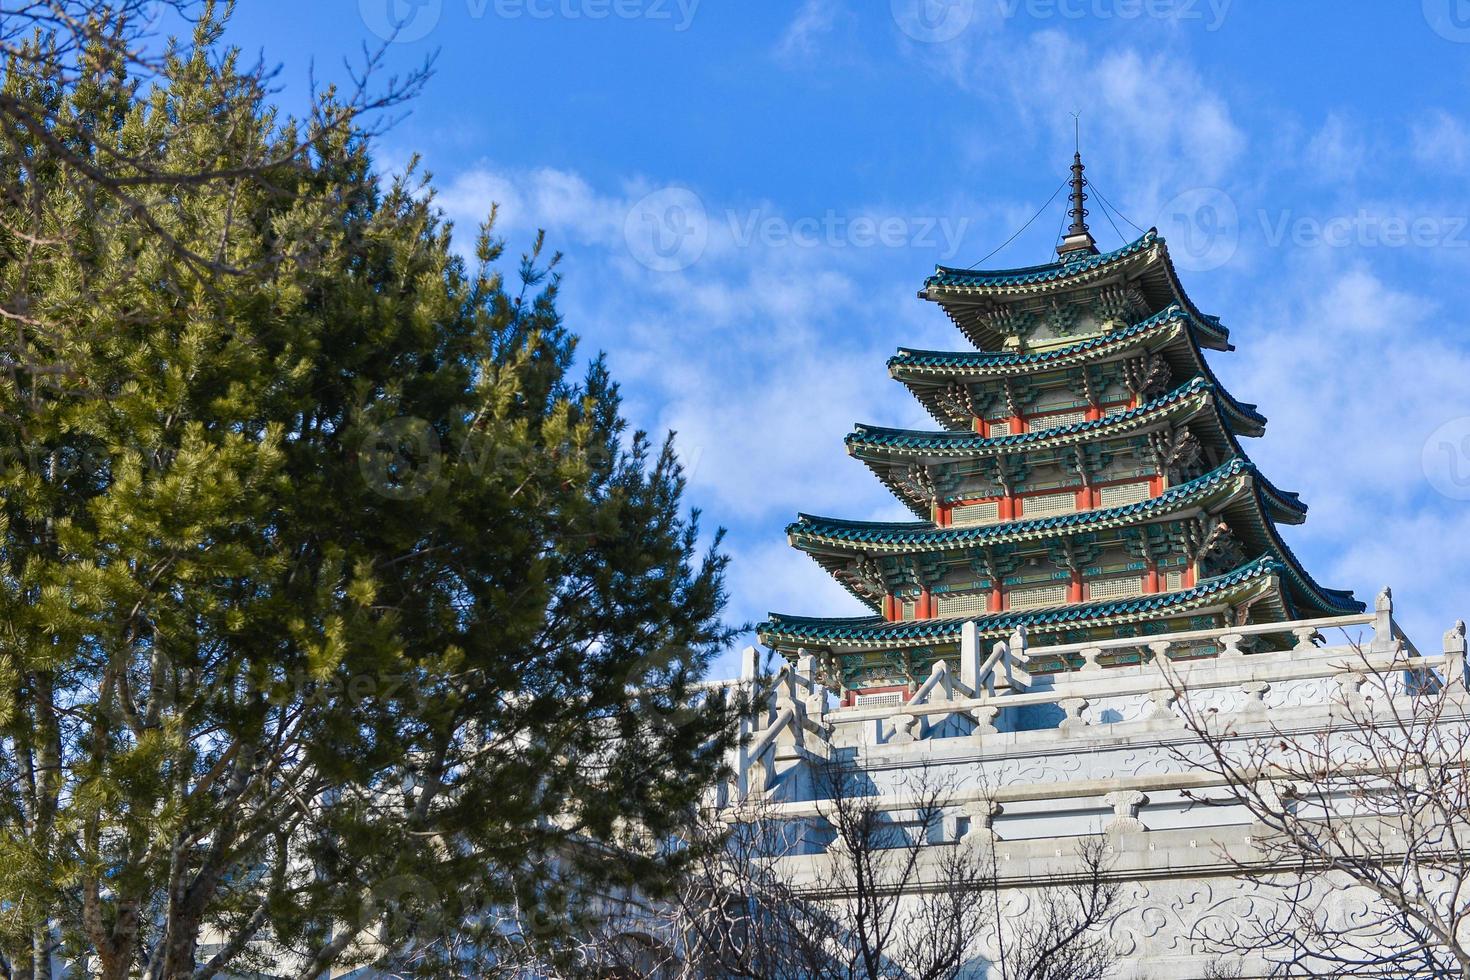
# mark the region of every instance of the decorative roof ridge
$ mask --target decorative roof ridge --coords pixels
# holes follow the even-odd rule
[[[1166,241],[1155,228],[1150,228],[1143,236],[1112,251],[1069,261],[1060,261],[1016,269],[990,271],[937,266],[934,274],[926,278],[920,298],[937,299],[927,294],[930,287],[971,288],[1003,288],[1016,286],[1041,285],[1074,278],[1139,254],[1152,245],[1158,244],[1163,269],[1171,291],[1179,303],[1206,324],[1213,325],[1213,331],[1221,340],[1223,349],[1234,349],[1228,340],[1229,332],[1218,317],[1202,313],[1185,291],[1172,261]]]
[[[1133,255],[1157,241],[1162,241],[1156,228],[1151,228],[1139,238],[1114,250],[1068,261],[1059,260],[1027,267],[997,270],[978,270],[936,265],[935,273],[925,280],[925,287],[944,284],[938,281],[944,276],[952,276],[999,285],[1044,281],[1064,275],[1069,276]]]
[[[963,527],[939,527],[928,521],[912,522],[865,521],[825,517],[802,513],[786,529],[788,534],[804,532],[835,537],[844,531],[874,530],[898,534],[933,534],[946,542],[966,543],[1030,531],[1089,525],[1173,505],[1234,476],[1241,475],[1260,476],[1255,464],[1244,456],[1237,456],[1215,469],[1194,479],[1167,489],[1161,495],[1121,506],[1095,509],[1066,514]],[[831,528],[829,532],[817,531],[818,527]]]
[[[842,525],[855,527],[866,527],[910,531],[918,531],[938,529],[931,521],[904,522],[900,521],[871,521],[831,517],[798,512],[796,520],[788,525],[786,529],[788,533],[797,528],[818,524]]]
[[[773,612],[756,628],[759,635],[781,632],[781,627],[813,627],[832,630],[882,631],[885,639],[929,639],[956,636],[962,623],[975,621],[982,632],[1034,623],[1071,622],[1167,608],[1187,603],[1263,575],[1279,575],[1288,569],[1282,561],[1269,555],[1263,555],[1229,572],[1201,580],[1191,588],[1096,603],[1084,603],[981,615],[891,622],[878,615],[833,618],[795,616]]]
[[[1117,414],[1056,427],[1003,436],[982,437],[972,432],[936,430],[915,430],[885,427],[861,423],[844,440],[849,446],[861,441],[864,436],[893,440],[912,439],[937,444],[972,444],[978,447],[1017,445],[1112,427],[1169,406],[1188,396],[1204,391],[1218,394],[1219,386],[1202,375],[1197,375],[1184,384],[1144,404]]]
[[[978,364],[1021,363],[1038,363],[1062,358],[1124,339],[1128,339],[1166,323],[1194,318],[1179,303],[1171,303],[1162,310],[1128,326],[1071,344],[1034,352],[996,351],[944,351],[907,348],[901,347],[887,362],[890,367],[905,358],[922,358],[951,359],[957,361],[972,361]]]

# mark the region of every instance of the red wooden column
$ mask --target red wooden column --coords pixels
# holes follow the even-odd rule
[[[1072,570],[1068,591],[1068,603],[1080,603],[1084,601],[1084,595],[1083,580],[1081,572],[1077,570]]]
[[[1149,493],[1150,497],[1157,497],[1162,495],[1165,489],[1165,478],[1162,474],[1149,477]]]
[[[930,590],[926,587],[921,589],[917,604],[915,618],[919,620],[926,620],[932,618],[932,603]]]
[[[1086,410],[1086,421],[1097,421],[1103,418],[1103,411],[1100,405],[1096,403],[1090,403]]]
[[[990,591],[988,606],[988,611],[992,613],[998,613],[1004,611],[1004,594],[1002,585],[997,581]]]
[[[1161,579],[1156,562],[1150,562],[1148,568],[1144,589],[1145,593],[1152,594],[1158,593],[1162,591]]]
[[[1014,496],[1007,494],[998,499],[998,518],[1002,521],[1008,521],[1016,519],[1016,500]]]
[[[883,600],[883,614],[886,621],[892,622],[898,620],[895,597],[891,594],[885,594]]]

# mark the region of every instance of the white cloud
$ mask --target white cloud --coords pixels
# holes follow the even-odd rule
[[[1052,28],[1021,38],[1008,29],[972,31],[955,43],[919,47],[919,54],[956,85],[1014,115],[1034,131],[1052,134],[1051,142],[1070,141],[1070,111],[1081,112],[1084,153],[1092,162],[1102,158],[1127,163],[1133,202],[1156,206],[1183,188],[1215,183],[1242,156],[1247,142],[1226,101],[1207,84],[1189,59],[1162,52],[1143,53],[1131,46],[1099,50]]]
[[[774,52],[778,60],[793,63],[810,59],[815,55],[821,38],[830,34],[833,29],[839,8],[837,0],[805,0],[800,9],[788,25],[775,45]]]
[[[1428,114],[1426,118],[1416,120],[1411,131],[1413,153],[1417,161],[1428,169],[1445,172],[1445,176],[1463,174],[1470,165],[1470,128],[1456,117],[1442,110],[1438,110]]]
[[[1323,124],[1309,140],[1303,154],[1303,162],[1312,178],[1322,183],[1337,184],[1355,179],[1363,169],[1368,153],[1366,140],[1355,124],[1339,113],[1329,113]]]

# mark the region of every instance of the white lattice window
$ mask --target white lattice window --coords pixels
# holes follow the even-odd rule
[[[999,502],[995,501],[956,506],[952,509],[951,516],[952,524],[959,526],[970,526],[996,523],[1000,520],[999,507]]]
[[[1117,484],[1100,488],[1100,502],[1102,507],[1118,507],[1140,502],[1149,498],[1149,485],[1147,481],[1133,483]]]
[[[901,602],[900,615],[902,621],[913,621],[916,617],[916,604],[913,602]]]
[[[1076,495],[1073,491],[1068,493],[1044,495],[1024,498],[1022,516],[1027,517],[1072,513],[1076,511]]]
[[[937,614],[941,617],[954,617],[986,613],[988,606],[988,595],[984,593],[964,593],[960,594],[944,594],[936,596]]]
[[[1089,584],[1089,597],[1095,601],[1103,601],[1136,597],[1144,594],[1144,579],[1137,577],[1122,577],[1101,580]]]
[[[894,691],[870,694],[856,694],[854,701],[854,707],[865,708],[887,707],[904,704],[904,696],[902,692]]]
[[[1086,412],[1081,410],[1050,414],[1033,419],[1033,429],[1050,429],[1063,427],[1086,421]]]
[[[1011,434],[1011,425],[1009,421],[991,421],[988,426],[988,435],[991,437],[1007,436]]]
[[[1184,588],[1184,573],[1181,571],[1168,571],[1165,577],[1165,587],[1167,591],[1174,591]]]
[[[1125,413],[1129,410],[1127,404],[1119,404],[1106,407],[1103,412],[1105,418]]]
[[[1010,594],[1010,609],[1017,610],[1037,608],[1066,604],[1068,596],[1068,584],[1061,583],[1014,589]]]

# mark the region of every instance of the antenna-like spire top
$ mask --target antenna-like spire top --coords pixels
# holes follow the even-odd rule
[[[1069,213],[1072,222],[1056,253],[1065,260],[1072,260],[1099,253],[1085,219],[1089,212],[1084,205],[1088,197],[1084,189],[1087,183],[1084,173],[1085,168],[1080,153],[1080,117],[1074,112],[1074,159],[1071,169],[1071,207]]]

